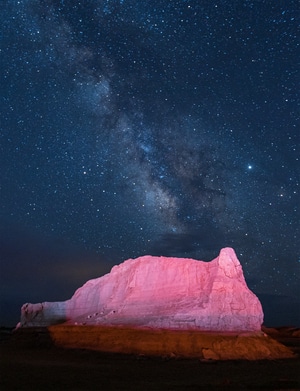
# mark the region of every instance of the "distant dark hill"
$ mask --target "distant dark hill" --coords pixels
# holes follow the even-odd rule
[[[278,296],[274,295],[262,294],[257,293],[262,305],[264,314],[264,325],[268,327],[274,327],[289,326],[300,327],[300,302],[296,300],[296,298],[284,296]]]

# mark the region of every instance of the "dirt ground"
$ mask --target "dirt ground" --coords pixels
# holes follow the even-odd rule
[[[1,329],[0,354],[1,359],[0,376],[0,389],[4,391],[9,390],[33,390],[42,391],[53,390],[57,391],[62,390],[144,390],[268,390],[300,390],[300,358],[271,361],[267,360],[259,361],[205,361],[198,359],[188,359],[164,357],[150,357],[80,350],[63,349],[55,347],[46,333],[41,332],[29,333],[25,336],[13,334],[8,330]],[[294,337],[285,330],[273,330],[273,334],[280,342],[285,344],[298,353],[300,348],[300,337]]]

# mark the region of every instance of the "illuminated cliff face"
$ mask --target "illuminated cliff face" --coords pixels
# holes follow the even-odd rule
[[[260,330],[263,319],[263,313],[261,305],[258,299],[249,289],[246,284],[241,266],[232,248],[221,249],[219,256],[211,262],[204,262],[191,259],[163,257],[145,256],[134,259],[130,259],[113,268],[110,273],[102,277],[91,280],[78,289],[70,300],[63,302],[32,304],[27,304],[22,307],[20,325],[25,327],[36,326],[44,326],[67,321],[71,324],[92,325],[126,325],[170,329],[192,329],[212,331],[253,331]]]

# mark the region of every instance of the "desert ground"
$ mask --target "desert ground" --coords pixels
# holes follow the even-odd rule
[[[0,341],[1,367],[0,372],[0,389],[4,391],[9,390],[36,390],[40,391],[53,390],[144,390],[290,390],[300,390],[300,345],[299,330],[293,328],[284,327],[263,330],[275,339],[292,349],[296,354],[295,358],[289,359],[248,361],[244,360],[232,360],[224,361],[206,360],[194,358],[190,359],[175,357],[150,357],[137,354],[133,355],[114,353],[107,353],[82,349],[68,349],[55,347],[46,329],[28,331],[19,333],[7,328],[1,328]]]

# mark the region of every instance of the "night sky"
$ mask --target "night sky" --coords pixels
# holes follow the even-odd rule
[[[0,155],[1,177],[1,325],[15,325],[19,319],[21,305],[26,302],[57,301],[66,300],[86,281],[109,272],[112,266],[125,260],[147,254],[195,258],[208,261],[217,257],[222,247],[233,247],[242,265],[248,285],[262,301],[267,325],[300,325],[299,179],[300,175],[299,148],[299,7],[297,1],[228,0],[173,0],[90,0],[82,1],[60,0],[8,0],[1,4],[1,135]]]

